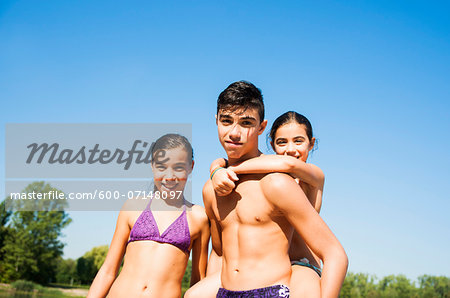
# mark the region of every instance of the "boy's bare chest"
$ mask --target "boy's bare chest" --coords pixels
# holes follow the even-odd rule
[[[237,185],[234,191],[229,195],[225,197],[219,198],[217,206],[219,213],[219,218],[223,227],[225,227],[230,224],[237,224],[235,223],[243,224],[258,225],[272,220],[272,216],[274,212],[274,208],[266,199],[259,184],[259,180],[246,179],[242,179]]]

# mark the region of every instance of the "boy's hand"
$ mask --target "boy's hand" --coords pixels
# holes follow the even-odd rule
[[[235,183],[234,182],[239,180],[235,172],[230,169],[224,168],[219,168],[214,174],[214,175],[211,180],[212,180],[213,187],[216,193],[220,196],[225,196],[231,193],[235,187]]]

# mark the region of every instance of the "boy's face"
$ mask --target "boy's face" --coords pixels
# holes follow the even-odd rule
[[[264,130],[267,124],[267,120],[260,122],[259,115],[255,108],[239,108],[235,110],[231,110],[221,109],[216,117],[216,121],[218,126],[218,131],[219,139],[228,156],[229,159],[245,159],[253,157],[258,151],[258,137]]]

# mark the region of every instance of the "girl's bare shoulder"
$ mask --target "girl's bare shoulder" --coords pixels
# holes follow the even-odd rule
[[[191,202],[191,206],[188,206],[189,209],[188,210],[190,214],[190,216],[193,221],[193,223],[199,226],[204,226],[202,225],[208,224],[208,218],[206,214],[205,208],[199,205],[193,204]]]

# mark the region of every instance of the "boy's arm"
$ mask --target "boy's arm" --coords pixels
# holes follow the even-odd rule
[[[324,174],[320,168],[312,164],[306,163],[303,161],[294,157],[285,155],[262,155],[248,160],[247,160],[238,165],[229,167],[232,170],[237,174],[260,173],[266,173],[277,172],[288,173],[304,182],[317,188],[322,189],[324,184]]]
[[[209,219],[211,225],[210,226],[211,237],[212,247],[215,252],[218,256],[222,256],[222,246],[221,229],[217,219],[213,211],[213,207],[215,198],[215,194],[213,186],[211,180],[208,180],[205,184],[202,191],[203,200],[205,208],[206,213]]]
[[[199,226],[200,232],[197,238],[193,241],[192,248],[192,263],[191,286],[198,282],[206,276],[206,271],[208,256],[208,247],[210,235],[209,223],[208,218],[203,208],[199,206],[194,206],[192,212],[195,225]]]
[[[338,297],[341,286],[344,280],[348,264],[348,258],[342,246],[334,235],[311,205],[302,190],[292,178],[285,174],[279,173],[274,173],[265,176],[261,181],[261,187],[267,200],[284,213],[287,219],[309,247],[317,254],[324,264],[321,281],[321,297]]]

